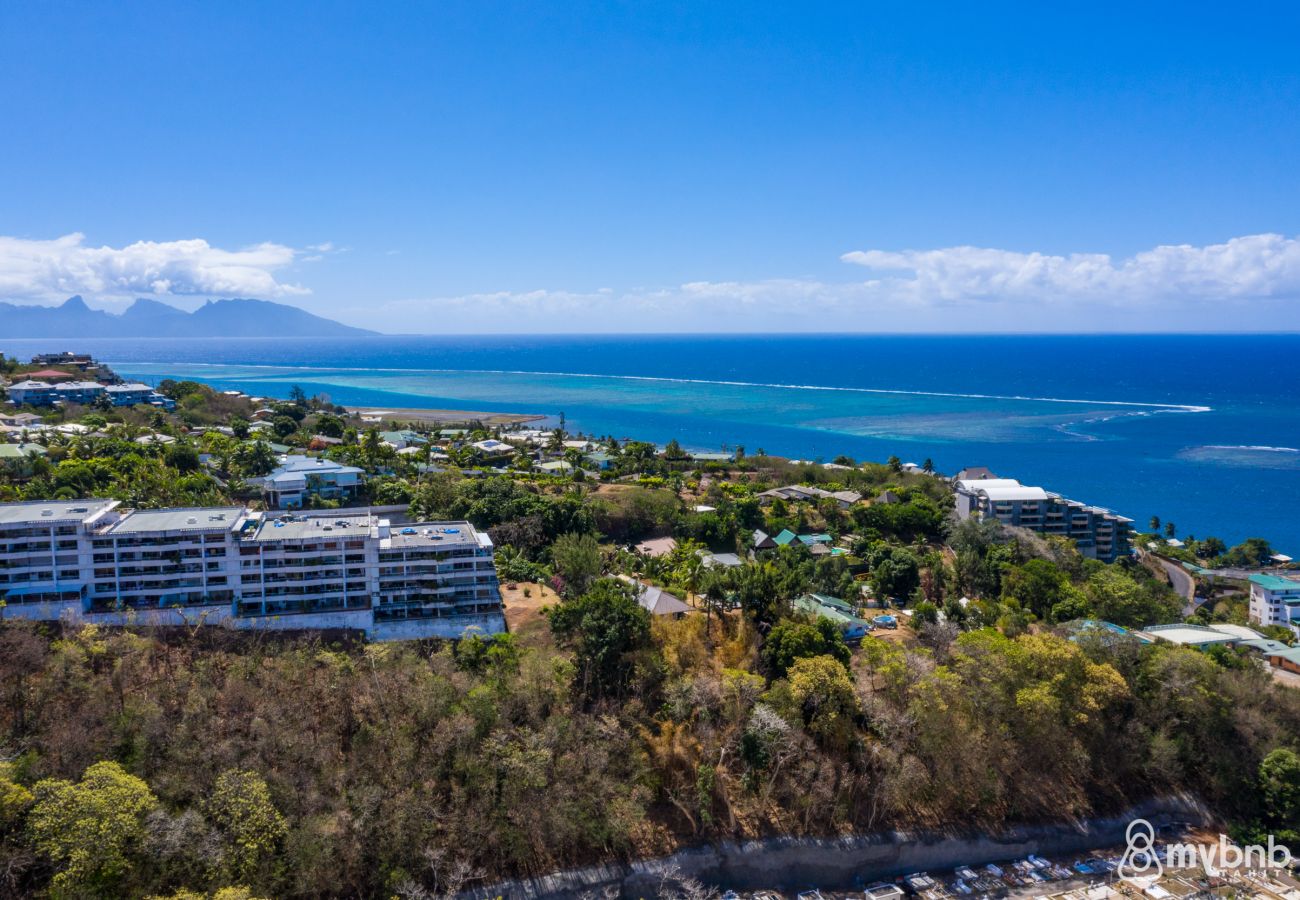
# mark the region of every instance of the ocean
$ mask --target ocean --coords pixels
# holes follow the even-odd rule
[[[314,339],[0,340],[0,351],[21,357],[64,348],[90,352],[127,377],[154,383],[164,378],[189,378],[263,395],[286,396],[293,384],[344,405],[473,409],[564,416],[570,430],[664,442],[674,437],[691,450],[735,449],[828,461],[842,454],[862,460],[932,461],[941,472],[974,465],[1131,517],[1143,528],[1153,514],[1176,523],[1179,536],[1217,536],[1231,543],[1252,535],[1266,537],[1279,551],[1300,554],[1300,335],[1192,336],[453,336]]]

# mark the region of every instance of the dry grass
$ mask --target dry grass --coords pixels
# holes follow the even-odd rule
[[[537,583],[503,583],[501,591],[507,625],[511,633],[516,635],[522,643],[528,646],[548,646],[552,643],[550,631],[542,611],[542,607],[557,604],[560,598],[551,588]]]

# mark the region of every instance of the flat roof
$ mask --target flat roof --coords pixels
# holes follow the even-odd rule
[[[1220,632],[1241,640],[1261,640],[1265,637],[1257,631],[1246,626],[1224,623],[1216,623],[1209,626],[1212,630]]]
[[[363,473],[363,469],[339,463],[329,459],[295,455],[289,455],[281,460],[279,468],[271,474],[298,473]]]
[[[1045,490],[1040,487],[1017,486],[1001,486],[987,487],[981,486],[975,489],[985,495],[990,501],[1047,500],[1048,496]]]
[[[1020,482],[1016,479],[1006,478],[985,478],[983,479],[959,479],[957,483],[960,489],[967,491],[974,491],[984,489],[990,487],[1015,487],[1020,486]]]
[[[1226,643],[1238,640],[1233,635],[1207,627],[1181,624],[1149,626],[1137,634],[1181,645],[1195,646],[1218,643]]]
[[[471,524],[464,521],[414,523],[391,527],[391,536],[385,546],[391,549],[445,546],[453,544],[481,544],[480,536]]]
[[[57,501],[33,501],[5,504],[0,504],[0,525],[16,525],[58,522],[62,523],[87,521],[96,517],[116,506],[119,501],[106,499],[91,499],[87,500]]]
[[[229,507],[132,510],[105,532],[111,535],[169,531],[223,531],[232,529],[244,514],[246,510],[240,506]]]
[[[333,538],[354,536],[363,537],[368,536],[371,525],[378,521],[375,516],[364,514],[360,515],[342,516],[328,511],[323,515],[304,516],[300,514],[264,517],[255,533],[244,540],[263,541],[267,542],[313,538]]]

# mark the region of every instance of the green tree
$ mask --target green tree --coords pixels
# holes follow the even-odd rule
[[[1149,528],[1151,532],[1158,534],[1161,528],[1161,521],[1159,516],[1153,515],[1150,519],[1149,524]]]
[[[1158,594],[1155,589],[1141,585],[1116,566],[1106,566],[1095,571],[1083,586],[1082,591],[1096,617],[1127,627],[1141,626],[1172,621],[1178,618],[1182,606],[1171,593]]]
[[[74,783],[58,779],[47,779],[37,782],[32,791],[34,801],[29,814],[27,830],[36,848],[50,859],[57,870],[51,885],[54,894],[60,896],[114,894],[121,881],[130,871],[138,845],[145,832],[144,817],[157,806],[157,801],[145,781],[126,773],[117,762],[103,761],[89,766],[80,782]]]
[[[797,660],[817,656],[826,656],[847,667],[850,659],[850,652],[838,627],[830,619],[819,618],[812,623],[788,619],[782,620],[773,627],[764,641],[762,653],[767,669],[773,678],[784,677]]]
[[[206,804],[208,817],[224,837],[223,868],[232,880],[243,882],[253,880],[260,874],[264,876],[264,865],[273,858],[286,832],[285,820],[272,802],[269,789],[260,775],[252,771],[231,769],[220,773]]]
[[[199,454],[192,444],[185,443],[175,443],[167,447],[164,456],[167,465],[183,473],[196,472],[200,465]]]
[[[548,611],[550,627],[559,645],[573,651],[577,670],[575,684],[580,694],[589,700],[621,696],[630,688],[634,674],[633,654],[650,646],[650,615],[635,599],[629,586],[611,578],[595,582],[590,591],[575,599],[566,600]]]
[[[1219,556],[1225,552],[1227,548],[1224,542],[1220,539],[1213,536],[1209,536],[1200,542],[1198,549],[1198,556],[1205,559],[1212,559]]]
[[[564,534],[556,539],[550,550],[555,571],[563,580],[563,593],[567,596],[577,596],[585,592],[593,580],[601,574],[602,560],[598,542],[592,534]]]
[[[903,549],[895,549],[876,563],[871,573],[872,588],[878,598],[904,601],[914,593],[920,585],[919,562],[911,552]]]
[[[325,414],[317,418],[315,428],[316,432],[327,437],[342,438],[345,428],[345,423],[341,417],[329,414]]]
[[[1300,755],[1288,748],[1277,748],[1268,754],[1259,765],[1258,781],[1266,818],[1266,825],[1278,827],[1285,827],[1300,835]],[[1288,837],[1289,841],[1296,837]]]
[[[33,797],[31,791],[12,780],[13,768],[11,763],[0,761],[0,834],[14,826],[32,803]]]
[[[1053,563],[1042,559],[1032,559],[1020,566],[1010,566],[1004,571],[1002,579],[1002,596],[1003,600],[1014,599],[1024,608],[1034,613],[1037,617],[1045,619],[1050,616],[1055,606],[1062,601],[1068,580],[1064,573]]]
[[[273,417],[271,422],[273,430],[278,437],[285,438],[294,433],[298,429],[298,424],[292,417],[285,415],[278,415]]]
[[[844,666],[837,660],[829,656],[814,656],[795,661],[790,670],[788,679],[791,698],[802,715],[807,731],[824,744],[836,748],[843,748],[852,740],[858,705],[852,682]]]

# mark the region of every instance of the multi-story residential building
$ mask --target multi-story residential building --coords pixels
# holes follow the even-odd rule
[[[9,605],[82,603],[92,571],[91,547],[86,538],[88,530],[116,520],[116,501],[104,500],[42,501],[0,504],[0,599]]]
[[[1249,615],[1251,622],[1261,625],[1280,625],[1291,629],[1296,635],[1300,637],[1300,575],[1255,574],[1250,576]]]
[[[29,379],[11,384],[7,388],[8,397],[15,405],[46,406],[53,405],[56,398],[54,385],[43,382]]]
[[[52,406],[58,403],[73,403],[81,405],[88,405],[107,397],[114,406],[131,406],[139,404],[147,404],[167,408],[174,408],[174,401],[156,392],[147,385],[137,383],[106,385],[92,381],[67,381],[52,383],[28,379],[9,386],[7,390],[10,399],[17,405]]]
[[[379,539],[389,530],[386,522],[368,514],[342,514],[332,511],[315,515],[249,518],[244,524],[238,545],[239,561],[239,615],[258,616],[332,612],[370,608],[374,594],[375,555]]]
[[[1023,485],[1015,479],[981,477],[955,480],[955,502],[959,518],[995,518],[1005,524],[1072,539],[1084,555],[1108,562],[1130,553],[1130,528],[1132,520],[1102,508],[1089,506],[1037,487]]]
[[[491,634],[505,630],[491,540],[467,522],[422,523],[394,528],[386,518],[362,510],[335,510],[309,514],[266,514],[237,507],[121,511],[113,500],[0,504],[0,616],[50,620],[72,617],[105,624],[144,623],[166,625],[222,622],[237,628],[362,630],[376,640],[429,637],[458,637],[470,628]]]
[[[229,564],[234,552],[232,532],[244,514],[243,507],[189,508],[133,511],[101,529],[90,529],[94,580],[85,605],[92,611],[228,605],[235,599]]]
[[[407,621],[493,612],[500,605],[491,542],[487,535],[459,524],[426,524],[402,527],[380,542],[378,550],[378,580],[375,611],[376,621]]]
[[[261,480],[264,497],[268,506],[280,509],[301,508],[310,497],[334,500],[345,500],[355,496],[364,479],[364,470],[325,459],[300,455],[288,455],[281,458],[279,466]]]
[[[157,392],[148,385],[136,382],[110,385],[105,387],[105,392],[115,406],[153,405],[169,409],[175,409],[175,401],[168,397]]]

